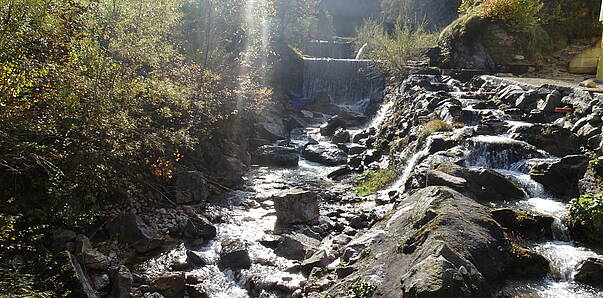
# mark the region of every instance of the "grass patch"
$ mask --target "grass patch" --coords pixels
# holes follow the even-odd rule
[[[452,131],[453,127],[447,123],[441,120],[433,120],[424,124],[419,133],[417,140],[417,148],[421,148],[425,143],[425,142],[429,136],[436,132],[441,132]]]
[[[359,279],[353,284],[352,284],[351,288],[353,295],[354,298],[367,298],[372,297],[377,287],[373,285],[368,282],[361,279]]]
[[[355,184],[355,190],[359,196],[364,197],[373,194],[378,190],[382,188],[391,182],[392,182],[395,177],[396,172],[392,169],[386,168],[388,169],[373,170],[365,172],[359,177]]]

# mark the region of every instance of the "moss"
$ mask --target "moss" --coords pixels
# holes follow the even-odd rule
[[[392,169],[386,168],[388,169],[382,169],[375,171],[371,170],[364,173],[359,178],[356,182],[355,187],[356,192],[359,196],[364,197],[372,194],[392,182],[396,175],[396,172]]]
[[[433,120],[425,124],[424,124],[419,133],[417,140],[417,148],[422,148],[425,142],[429,136],[436,132],[452,131],[453,127],[447,123],[441,120]]]

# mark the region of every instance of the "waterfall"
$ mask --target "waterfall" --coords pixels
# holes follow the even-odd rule
[[[311,102],[315,100],[318,96],[328,95],[331,103],[342,105],[356,105],[362,100],[375,98],[375,96],[382,97],[382,91],[384,87],[384,81],[382,77],[373,75],[368,69],[373,61],[367,60],[343,59],[317,58],[304,58],[304,81],[303,85],[304,97]]]
[[[363,55],[365,50],[368,45],[368,43],[365,43],[358,51],[355,57],[356,60],[357,58],[357,60],[361,59],[362,55]]]

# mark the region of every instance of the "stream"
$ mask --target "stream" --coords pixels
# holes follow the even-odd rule
[[[292,168],[253,166],[244,178],[245,182],[241,188],[210,201],[208,209],[210,214],[217,214],[217,238],[199,247],[182,244],[140,265],[137,271],[151,277],[167,272],[174,261],[185,262],[191,251],[202,258],[206,265],[191,270],[186,274],[202,281],[203,292],[210,297],[227,298],[260,297],[288,297],[306,284],[306,277],[299,272],[299,262],[278,255],[270,244],[283,232],[292,232],[318,236],[321,247],[328,251],[334,240],[342,231],[316,228],[322,226],[347,225],[352,214],[371,213],[378,220],[395,206],[389,199],[392,191],[404,192],[416,168],[430,156],[428,148],[433,136],[427,138],[425,147],[407,158],[397,179],[390,186],[374,195],[361,199],[356,196],[349,178],[338,182],[326,177],[339,167],[327,166],[307,160],[300,155],[299,166]],[[510,178],[519,184],[525,192],[525,197],[519,200],[492,203],[492,208],[504,207],[552,216],[554,220],[554,240],[528,243],[526,247],[545,257],[550,263],[550,273],[542,280],[508,282],[499,294],[504,297],[603,297],[597,290],[574,281],[579,262],[592,257],[603,258],[603,254],[575,244],[562,221],[568,215],[568,204],[547,193],[542,185],[529,176],[530,162],[539,159],[559,159],[524,142],[512,138],[512,129],[533,124],[512,119],[497,109],[482,108],[458,83],[450,87],[449,95],[462,103],[463,109],[475,115],[475,121],[468,121],[464,127],[455,129],[451,134],[463,136],[469,130],[475,130],[480,119],[493,115],[504,120],[506,130],[499,134],[464,137],[457,149],[464,152],[464,166],[471,168],[490,168]],[[367,65],[368,61],[344,58],[315,57],[304,59],[304,94],[308,98],[320,93],[329,94],[331,102],[351,110],[363,111],[375,95],[379,81],[358,74],[359,70]],[[327,194],[320,202],[320,217],[317,225],[296,227],[286,231],[277,228],[274,204],[271,198],[281,190],[300,188]],[[252,264],[250,268],[235,271],[219,266],[221,246],[232,241],[243,242]],[[330,139],[321,135],[319,128],[329,116],[324,116],[307,127],[292,130],[289,144],[300,151],[311,140],[317,141],[319,145],[330,146]],[[352,135],[381,126],[394,106],[394,101],[385,101],[377,110],[374,116],[358,126],[348,128]],[[316,42],[317,46],[324,47],[323,42]],[[330,266],[339,262],[335,257]],[[387,167],[387,158],[381,161]],[[340,216],[347,220],[341,222]]]

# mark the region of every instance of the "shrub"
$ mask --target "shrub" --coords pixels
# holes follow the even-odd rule
[[[421,148],[429,136],[436,132],[452,131],[453,127],[449,124],[441,120],[433,120],[424,124],[419,133],[417,140],[417,148]]]
[[[460,14],[464,14],[468,13],[471,9],[477,6],[483,0],[463,0],[458,10]]]
[[[408,73],[409,62],[416,61],[423,59],[428,49],[435,45],[437,39],[436,35],[426,32],[423,25],[419,25],[414,28],[409,25],[396,25],[391,34],[387,33],[382,25],[369,20],[365,22],[358,32],[358,37],[357,41],[358,45],[367,44],[366,55],[369,59],[379,61],[383,69],[387,72],[394,75],[404,75]]]
[[[590,193],[582,195],[579,198],[571,200],[569,212],[570,220],[571,225],[578,229],[583,230],[586,234],[586,238],[595,242],[600,241],[599,236],[603,231],[603,193]]]
[[[373,285],[368,282],[361,279],[359,279],[353,284],[352,284],[351,288],[353,295],[354,298],[367,298],[372,297],[377,287]]]
[[[528,31],[539,23],[538,13],[542,9],[543,5],[542,0],[485,0],[481,5],[481,16],[484,18],[497,19],[502,20],[512,31]]]
[[[374,193],[378,190],[382,188],[393,181],[396,175],[395,171],[392,169],[386,168],[388,169],[382,169],[375,171],[374,170],[368,171],[362,174],[356,182],[355,187],[357,194],[362,197],[370,195]]]

